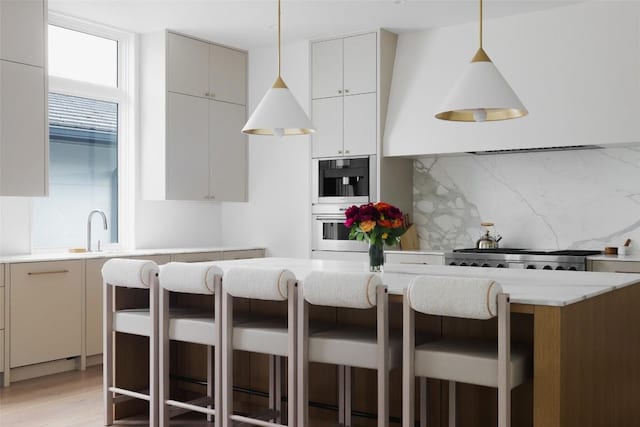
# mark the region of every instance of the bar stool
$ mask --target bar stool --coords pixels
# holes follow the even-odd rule
[[[104,398],[105,426],[113,425],[114,419],[114,403],[136,398],[149,402],[149,426],[158,427],[157,401],[158,395],[158,380],[157,376],[158,358],[157,344],[158,330],[158,266],[153,261],[125,259],[111,259],[105,263],[102,269],[103,282],[104,320],[103,390]],[[145,391],[124,389],[114,384],[114,332],[119,332],[149,337],[149,390]],[[114,310],[115,287],[121,287],[145,289],[149,289],[149,308],[137,309]]]
[[[511,389],[524,382],[528,376],[530,365],[530,354],[522,349],[511,350],[510,335],[510,308],[509,295],[504,293],[500,285],[492,280],[471,278],[426,276],[418,276],[412,280],[408,288],[404,290],[403,306],[403,427],[414,427],[414,377],[433,378],[449,381],[449,426],[454,427],[456,423],[455,398],[456,382],[460,382],[498,388],[498,427],[510,427],[511,409]],[[483,342],[446,338],[415,346],[415,312],[433,315],[485,320],[498,317],[498,342]],[[426,426],[426,389],[421,382],[420,427]]]
[[[388,293],[379,276],[372,273],[343,273],[314,271],[305,279],[299,292],[299,329],[300,333],[298,354],[299,362],[299,410],[298,427],[309,427],[308,406],[308,391],[309,387],[308,362],[315,362],[339,365],[339,423],[347,426],[351,426],[351,390],[350,371],[352,367],[377,369],[377,389],[378,427],[389,426],[389,371],[400,366],[402,345],[399,337],[389,338],[388,319]],[[377,308],[377,325],[375,330],[346,326],[339,326],[317,333],[310,333],[308,327],[308,304],[324,306],[363,309]]]
[[[220,339],[220,322],[215,320],[220,313],[220,299],[222,270],[211,263],[194,263],[172,262],[161,267],[159,277],[160,292],[159,299],[159,353],[160,374],[159,389],[160,427],[168,426],[170,422],[169,408],[174,408],[206,414],[209,422],[215,414],[215,426],[219,427],[221,423],[220,411],[221,403],[220,380],[221,376],[220,361],[221,352]],[[207,396],[186,402],[170,399],[170,340],[207,345]],[[201,309],[170,309],[169,301],[171,292],[185,294],[214,295],[213,310],[207,312]]]
[[[222,338],[223,352],[222,361],[223,383],[222,387],[223,427],[232,426],[234,421],[253,425],[275,427],[287,425],[276,422],[281,419],[281,415],[268,416],[264,419],[234,414],[233,403],[233,350],[239,350],[266,354],[270,355],[270,409],[279,413],[280,405],[279,369],[273,369],[278,366],[281,357],[287,357],[288,381],[287,387],[288,393],[287,423],[291,427],[295,426],[296,412],[296,362],[297,314],[296,310],[297,294],[297,282],[295,277],[289,270],[243,267],[233,267],[226,270],[223,282],[222,305],[223,317]],[[263,319],[234,325],[233,298],[243,298],[272,301],[287,301],[288,309],[287,319]]]

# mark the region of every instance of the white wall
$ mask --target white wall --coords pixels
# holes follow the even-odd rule
[[[0,197],[0,255],[17,254],[22,254],[29,253],[31,249],[31,199],[24,197]]]
[[[454,123],[435,119],[434,115],[478,48],[478,23],[401,34],[399,38],[384,140],[385,155],[419,155],[483,150],[568,145],[623,143],[640,141],[640,82],[638,78],[640,67],[640,3],[608,1],[582,3],[533,13],[489,20],[485,22],[484,48],[530,112],[528,116],[515,120],[480,123]]]
[[[277,138],[264,136],[250,136],[249,141],[249,203],[226,203],[222,205],[222,235],[224,245],[259,245],[268,247],[268,255],[287,257],[309,257],[310,250],[310,138],[306,136]],[[309,112],[309,44],[305,41],[285,44],[282,49],[283,56],[282,69],[283,78],[305,111]],[[253,111],[276,77],[276,54],[275,47],[250,50],[249,55],[249,114]]]

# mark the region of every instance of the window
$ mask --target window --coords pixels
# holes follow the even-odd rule
[[[129,130],[125,124],[130,123],[131,99],[128,93],[127,68],[130,36],[102,27],[79,22],[55,15],[49,25],[49,168],[49,197],[33,199],[32,246],[35,250],[61,248],[86,247],[88,214],[97,208],[106,214],[108,229],[104,230],[99,214],[93,217],[92,236],[92,248],[96,248],[99,240],[104,246],[126,243],[128,225],[131,212],[123,207],[134,204],[129,199],[127,160],[130,155]]]

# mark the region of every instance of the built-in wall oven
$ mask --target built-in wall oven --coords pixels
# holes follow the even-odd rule
[[[366,157],[321,159],[313,159],[312,166],[312,184],[313,192],[312,201],[313,205],[345,205],[361,204],[376,200],[376,156],[364,156]]]
[[[312,250],[317,251],[338,251],[363,252],[367,250],[367,243],[355,240],[349,240],[349,229],[344,226],[345,217],[344,213],[350,205],[323,205],[321,206],[315,206],[312,217]]]

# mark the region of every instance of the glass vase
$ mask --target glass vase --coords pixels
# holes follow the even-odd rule
[[[382,272],[384,263],[384,247],[383,243],[373,243],[369,242],[369,266],[371,272]]]

